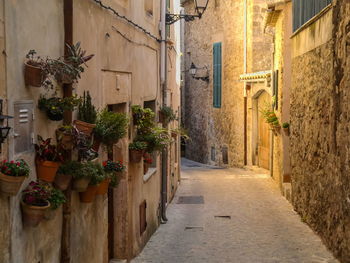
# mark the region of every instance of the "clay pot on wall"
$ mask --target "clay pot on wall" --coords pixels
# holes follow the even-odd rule
[[[81,132],[89,136],[91,136],[92,132],[96,125],[94,124],[92,124],[78,120],[74,120],[74,124],[77,129]]]
[[[45,161],[36,161],[36,166],[38,179],[42,180],[46,182],[53,182],[55,178],[56,174],[57,171],[60,165],[60,163],[59,162]]]
[[[96,194],[97,195],[103,195],[107,193],[108,192],[108,188],[111,180],[112,179],[108,178],[106,179],[102,182],[100,184],[97,189]]]
[[[74,139],[72,134],[70,133],[66,133],[62,131],[56,130],[56,137],[58,142],[62,147],[63,149],[68,150],[72,150],[74,145]]]
[[[71,181],[72,177],[71,175],[67,175],[58,173],[55,178],[54,181],[55,186],[59,189],[63,191],[67,189]]]
[[[80,199],[81,202],[86,203],[90,203],[94,201],[97,190],[99,185],[95,186],[96,185],[89,185],[86,190],[87,191],[81,192],[79,193]]]
[[[0,191],[5,194],[11,196],[12,196],[16,195],[21,187],[23,182],[25,178],[25,176],[9,176],[2,173],[0,173]]]
[[[35,65],[28,64],[28,62],[25,62],[24,65],[24,69],[25,85],[29,86],[40,87],[42,86],[42,84],[46,77],[44,72],[40,66],[40,65],[35,66]]]
[[[143,156],[144,151],[143,150],[139,150],[129,149],[129,154],[130,162],[137,163],[139,163],[141,160]]]
[[[283,128],[283,131],[286,136],[289,136],[290,134],[290,130],[288,126],[287,128]]]
[[[85,177],[81,177],[83,178],[75,179],[73,181],[73,190],[76,190],[78,192],[83,192],[87,190],[85,189],[87,189],[90,182],[91,178]]]
[[[50,203],[48,201],[46,206],[36,206],[28,205],[22,201],[21,202],[23,223],[29,226],[31,226],[35,227],[44,219],[46,211],[50,207]]]

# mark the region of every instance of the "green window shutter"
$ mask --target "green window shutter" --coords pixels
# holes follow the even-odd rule
[[[213,106],[216,108],[221,108],[222,94],[222,44],[223,43],[219,42],[218,43],[214,43],[213,48]]]

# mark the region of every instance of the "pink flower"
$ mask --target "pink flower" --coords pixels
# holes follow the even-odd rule
[[[9,163],[14,164],[15,162],[13,160]]]

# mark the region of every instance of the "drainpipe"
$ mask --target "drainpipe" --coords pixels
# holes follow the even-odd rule
[[[247,165],[247,84],[245,80],[244,82],[244,129],[244,165]],[[248,73],[247,72],[247,0],[245,0],[244,3],[244,74]]]
[[[161,77],[162,95],[162,105],[167,107],[167,42],[166,44],[167,38],[166,15],[167,11],[167,7],[166,0],[162,0],[161,5],[161,26],[160,24],[161,32],[161,40],[162,38],[161,47],[161,66],[160,73]],[[167,149],[162,150],[162,156],[161,161],[162,159],[161,184],[161,222],[165,224],[168,220],[166,216],[167,191]]]

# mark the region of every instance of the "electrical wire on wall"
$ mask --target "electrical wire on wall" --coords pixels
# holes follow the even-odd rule
[[[159,38],[152,34],[141,26],[137,24],[123,15],[121,15],[115,10],[112,7],[104,5],[101,0],[91,0],[98,4],[103,8],[110,11],[115,15],[121,19],[125,21],[129,24],[133,26],[141,31],[150,37],[158,42],[162,42],[164,40],[159,39]]]

